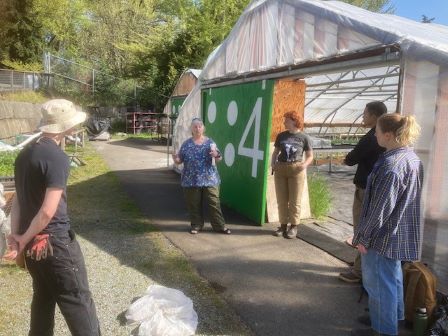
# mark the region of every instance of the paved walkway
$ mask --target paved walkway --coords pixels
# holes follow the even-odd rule
[[[213,233],[208,223],[205,231],[195,236],[188,234],[188,216],[184,204],[178,175],[166,167],[166,148],[155,145],[147,140],[131,139],[109,142],[97,142],[93,144],[119,178],[125,190],[141,209],[166,236],[169,240],[186,254],[202,276],[223,296],[257,335],[277,335],[330,336],[348,335],[351,328],[355,326],[359,327],[354,320],[356,316],[362,314],[367,302],[357,303],[360,291],[360,286],[341,283],[337,278],[338,273],[346,268],[346,264],[320,249],[300,239],[290,240],[272,237],[271,233],[274,227],[268,224],[263,227],[252,226],[249,221],[228,209],[224,209],[224,215],[233,234],[229,236]]]

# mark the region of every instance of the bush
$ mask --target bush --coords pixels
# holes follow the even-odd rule
[[[8,177],[14,175],[14,163],[19,151],[9,152],[11,151],[4,151],[0,152],[0,176],[4,176]]]
[[[309,197],[311,212],[312,216],[317,219],[327,215],[331,208],[331,195],[328,184],[325,178],[320,175],[316,173],[308,175],[308,181]]]
[[[122,119],[114,119],[111,123],[111,133],[117,133],[119,132],[126,133],[126,120]]]

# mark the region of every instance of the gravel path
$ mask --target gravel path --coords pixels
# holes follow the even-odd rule
[[[91,290],[95,301],[103,335],[119,336],[135,334],[137,326],[129,326],[125,324],[124,313],[132,302],[143,294],[150,284],[160,284],[174,287],[181,290],[193,300],[195,309],[200,317],[198,328],[198,333],[203,335],[226,334],[236,335],[243,334],[251,334],[244,326],[236,315],[227,306],[208,284],[196,274],[186,278],[179,274],[173,267],[171,279],[166,279],[167,285],[162,282],[163,275],[158,275],[160,281],[155,281],[149,276],[139,271],[143,264],[147,266],[154,262],[161,269],[161,273],[166,273],[166,267],[171,268],[170,262],[176,264],[179,260],[183,263],[187,263],[184,256],[159,233],[141,234],[139,236],[113,233],[98,229],[91,232],[88,239],[77,236],[85,257]],[[11,264],[1,264],[0,269],[0,311],[2,315],[0,325],[0,336],[26,335],[28,331],[31,294],[31,278],[25,271],[21,271]],[[71,335],[62,316],[57,310],[55,326],[55,335],[60,336]],[[90,240],[97,238],[109,243],[114,251],[106,251]],[[226,321],[234,325],[220,324],[219,320]],[[166,257],[161,257],[161,252]],[[125,265],[122,260],[127,260]],[[154,265],[149,267],[154,270]]]
[[[141,296],[148,286],[155,282],[148,277],[131,267],[122,264],[119,260],[78,235],[78,239],[85,257],[91,289],[96,305],[103,335],[130,335],[133,328],[122,324],[120,317],[130,304],[133,298]],[[31,286],[31,277],[23,271],[17,272],[15,269],[17,283],[12,282],[4,283],[8,277],[1,276],[0,281],[1,291],[10,295],[15,292],[20,294],[14,296],[8,306],[8,310],[15,315],[14,320],[10,320],[5,329],[0,327],[0,335],[26,335],[28,331],[30,310],[29,303],[32,295]],[[59,310],[56,317],[55,335],[71,335]],[[5,297],[2,293],[0,303],[2,307],[6,307]],[[2,273],[5,268],[11,269],[11,267],[2,266]],[[109,239],[112,237],[103,237]]]

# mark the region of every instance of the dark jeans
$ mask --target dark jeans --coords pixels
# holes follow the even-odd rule
[[[100,331],[95,306],[89,288],[86,269],[82,253],[73,231],[56,234],[51,234],[50,240],[53,247],[54,255],[38,262],[26,257],[26,263],[33,280],[33,297],[31,307],[31,323],[29,336],[53,336],[55,305],[57,304],[73,336],[100,336]]]

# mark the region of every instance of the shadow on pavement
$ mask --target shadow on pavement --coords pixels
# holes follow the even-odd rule
[[[254,226],[243,217],[224,207],[224,215],[232,230],[232,235],[228,236],[211,232],[210,224],[206,224],[204,232],[194,236],[188,234],[188,215],[184,205],[178,174],[165,168],[140,170],[118,171],[70,186],[68,192],[69,198],[73,195],[83,203],[84,210],[89,214],[72,214],[74,230],[125,265],[136,269],[163,285],[181,290],[194,301],[199,317],[198,333],[208,334],[219,329],[219,312],[215,302],[207,302],[206,297],[201,295],[200,289],[191,286],[172,271],[170,263],[183,267],[185,262],[175,257],[168,260],[149,244],[144,234],[151,230],[143,226],[131,227],[127,218],[113,218],[105,221],[108,207],[122,206],[112,201],[102,205],[101,198],[109,199],[100,188],[117,175],[123,188],[142,212],[143,218],[147,218],[190,258],[198,271],[211,285],[228,300],[241,317],[257,335],[346,335],[354,323],[354,318],[363,312],[366,303],[358,304],[359,286],[347,285],[338,281],[335,275],[345,269],[325,260],[333,260],[323,252],[300,240],[288,240],[271,236],[271,229]],[[93,200],[83,200],[81,195],[92,192],[92,185],[97,189]],[[116,230],[117,234],[104,239],[104,230]],[[224,334],[234,335],[231,330],[220,330]],[[211,315],[216,317],[212,321],[202,318]],[[309,260],[317,262],[303,262]]]

